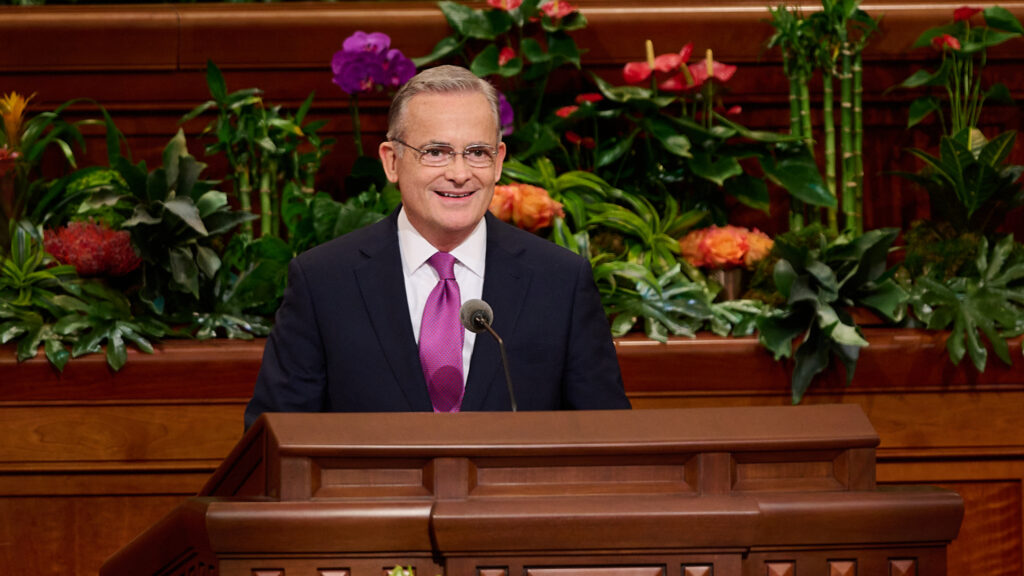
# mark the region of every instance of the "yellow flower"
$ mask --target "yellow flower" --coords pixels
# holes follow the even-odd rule
[[[26,99],[16,92],[11,92],[0,99],[0,115],[3,119],[4,130],[7,137],[7,146],[12,149],[18,148],[20,142],[20,137],[24,113],[28,103],[36,94],[32,94]]]

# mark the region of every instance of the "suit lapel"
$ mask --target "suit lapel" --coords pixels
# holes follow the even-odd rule
[[[496,220],[491,214],[487,212],[487,241],[485,278],[482,297],[494,310],[493,329],[507,341],[515,332],[523,307],[532,272],[520,259],[523,249],[508,225]],[[465,394],[462,405],[462,411],[474,411],[482,409],[485,401],[491,394],[507,395],[499,348],[493,338],[486,331],[477,335]]]
[[[355,271],[361,294],[376,337],[396,380],[412,411],[432,411],[432,406],[420,365],[418,352],[410,322],[397,233],[397,209],[390,217],[375,227],[374,235],[362,250],[365,260]]]

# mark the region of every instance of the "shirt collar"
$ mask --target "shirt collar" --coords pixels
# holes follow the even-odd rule
[[[403,206],[398,215],[397,226],[401,254],[406,276],[410,275],[426,263],[429,258],[438,251],[413,226],[409,220]],[[486,255],[486,249],[487,229],[485,219],[482,218],[466,240],[450,252],[457,260],[461,264],[477,276],[483,278]]]

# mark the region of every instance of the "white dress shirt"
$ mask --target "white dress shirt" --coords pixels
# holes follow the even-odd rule
[[[415,339],[418,344],[423,313],[428,296],[439,280],[439,275],[427,261],[437,250],[411,224],[403,208],[398,215],[397,227],[404,279],[410,316]],[[485,222],[482,218],[469,237],[460,245],[450,252],[456,259],[454,274],[460,290],[461,304],[472,299],[481,299],[484,277],[487,231]],[[467,330],[464,334],[463,359],[463,382],[464,386],[468,375],[476,334]]]

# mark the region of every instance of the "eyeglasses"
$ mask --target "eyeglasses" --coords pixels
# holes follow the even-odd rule
[[[452,163],[457,155],[461,155],[468,166],[474,168],[488,168],[493,166],[498,152],[494,147],[487,145],[473,145],[466,147],[463,151],[458,152],[448,145],[429,145],[422,149],[416,148],[398,139],[392,139],[392,141],[400,144],[418,153],[420,163],[425,166],[432,167],[443,167]]]

